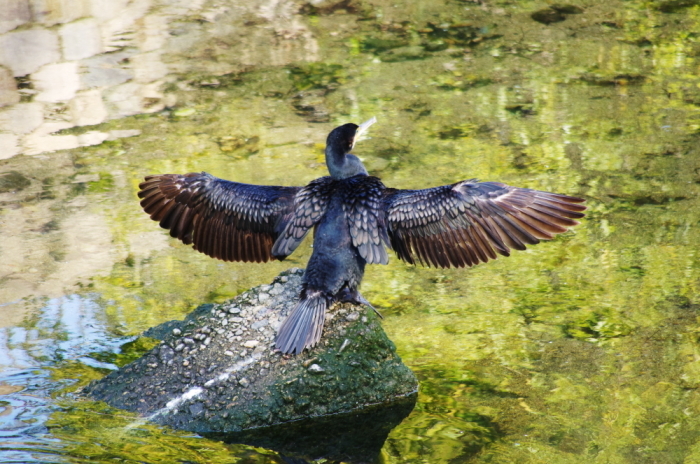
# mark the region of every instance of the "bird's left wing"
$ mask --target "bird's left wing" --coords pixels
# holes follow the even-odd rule
[[[413,264],[418,260],[422,264],[443,268],[471,266],[497,258],[497,253],[508,257],[511,248],[524,250],[526,244],[535,244],[542,240],[547,240],[579,223],[575,219],[583,217],[583,199],[535,190],[513,187],[500,183],[469,180],[449,185],[421,190],[401,190],[389,189],[385,190],[384,209],[388,234],[392,246],[399,258]]]
[[[281,232],[279,238],[275,243],[272,251],[274,255],[286,256],[296,249],[312,227],[316,225],[325,213],[334,190],[335,181],[330,177],[326,176],[315,180],[299,190],[294,202],[294,209],[292,215]]]
[[[202,171],[202,173],[150,175],[140,185],[138,196],[142,199],[140,203],[146,213],[162,227],[170,230],[170,235],[181,240],[184,244],[194,244],[195,249],[212,257],[227,261],[265,262],[271,259],[284,259],[286,255],[278,256],[271,253],[273,244],[294,213],[294,197],[302,187],[261,186],[225,181]]]

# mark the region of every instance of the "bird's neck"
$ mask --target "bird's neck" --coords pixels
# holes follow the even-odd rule
[[[325,153],[327,167],[331,176],[335,179],[343,179],[355,176],[361,174],[368,175],[368,172],[360,160],[355,155],[343,153],[336,150],[330,149],[327,146]]]

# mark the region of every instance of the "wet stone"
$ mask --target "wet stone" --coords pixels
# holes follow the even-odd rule
[[[174,350],[168,346],[166,345],[167,346],[162,346],[159,352],[159,357],[161,361],[166,362],[174,358]]]
[[[20,25],[30,21],[31,19],[31,12],[30,3],[25,0],[3,0],[2,7],[3,11],[0,15],[0,33],[4,33],[13,29]]]
[[[108,87],[121,84],[133,78],[133,74],[127,67],[128,59],[133,54],[124,52],[116,52],[118,53],[102,54],[81,61],[82,67],[81,79],[85,88]]]
[[[60,60],[59,39],[55,32],[41,28],[34,28],[25,30],[11,32],[0,36],[0,63],[10,69],[16,77],[23,76],[32,73],[45,64]]]
[[[71,61],[75,60],[79,60],[93,56],[101,52],[102,47],[100,30],[97,22],[93,19],[84,19],[63,25],[59,30],[61,38],[64,59]]]
[[[275,283],[269,291],[270,295],[274,296],[278,295],[283,292],[284,288],[283,286],[278,283]]]
[[[73,98],[80,87],[80,80],[77,63],[73,62],[60,63],[48,64],[32,75],[35,87],[40,92],[34,97],[34,101],[55,102],[67,101]]]
[[[155,422],[196,432],[228,432],[271,425],[315,415],[356,411],[381,399],[387,403],[412,394],[417,388],[416,379],[396,354],[394,346],[386,337],[374,313],[362,307],[347,304],[334,306],[330,311],[356,315],[351,322],[341,317],[326,319],[323,342],[316,348],[296,356],[282,355],[274,350],[272,342],[276,328],[297,302],[303,271],[293,270],[284,273],[274,280],[275,285],[265,287],[272,291],[278,284],[281,290],[262,307],[252,303],[262,293],[260,288],[255,288],[222,305],[201,305],[182,321],[170,321],[148,331],[149,335],[162,339],[164,343],[141,358],[85,388],[85,393],[112,405],[148,416]],[[208,416],[192,413],[190,407],[205,400],[213,405]],[[145,402],[143,392],[157,384],[168,385],[167,389],[157,389]],[[221,312],[229,313],[229,327],[222,326]],[[169,404],[178,404],[178,413],[167,408]],[[226,336],[210,337],[221,330]],[[324,372],[333,372],[330,378],[323,377]],[[238,316],[230,316],[232,308]],[[236,328],[235,336],[231,331],[234,324]]]
[[[0,112],[0,129],[18,134],[23,134],[31,132],[40,126],[43,121],[43,106],[41,103],[33,102],[31,103],[20,103]]]

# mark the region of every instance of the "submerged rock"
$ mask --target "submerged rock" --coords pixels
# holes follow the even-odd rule
[[[413,394],[417,389],[417,380],[396,354],[394,344],[386,337],[373,310],[349,304],[336,305],[328,312],[323,337],[318,347],[296,356],[285,356],[273,350],[273,341],[278,327],[297,302],[303,270],[294,269],[282,273],[271,284],[256,287],[226,303],[201,305],[182,321],[170,321],[148,331],[144,335],[162,340],[160,344],[136,361],[87,386],[84,392],[115,407],[136,412],[157,423],[200,433],[227,433],[319,416],[356,411],[374,404],[388,403]]]

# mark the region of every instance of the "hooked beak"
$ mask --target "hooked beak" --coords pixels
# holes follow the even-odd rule
[[[372,118],[366,121],[359,125],[354,138],[353,141],[352,147],[354,147],[357,142],[359,141],[361,136],[368,130],[370,126],[377,122],[376,117],[372,117]]]

